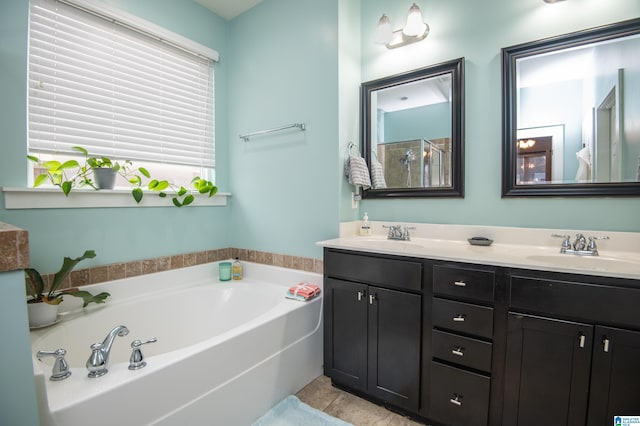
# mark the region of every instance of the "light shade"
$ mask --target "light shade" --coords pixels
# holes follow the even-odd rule
[[[414,37],[422,35],[425,31],[427,27],[423,20],[420,8],[416,3],[413,3],[409,10],[405,27],[403,28],[403,32],[406,36],[410,36]]]
[[[393,33],[390,20],[386,14],[383,14],[379,21],[376,33],[375,39],[375,43],[380,44],[385,44],[390,43],[393,37]]]
[[[542,0],[546,3],[555,3],[564,1],[566,0]]]

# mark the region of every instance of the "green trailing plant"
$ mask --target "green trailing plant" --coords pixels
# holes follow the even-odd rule
[[[194,202],[195,198],[191,191],[183,186],[171,183],[167,180],[152,179],[148,170],[142,167],[135,167],[131,161],[127,160],[121,163],[114,161],[107,157],[92,157],[86,149],[77,145],[72,148],[85,156],[84,164],[80,164],[77,160],[68,160],[63,163],[55,160],[42,162],[38,157],[28,155],[28,159],[34,162],[47,171],[37,176],[34,182],[34,187],[38,187],[47,181],[60,188],[67,197],[72,189],[88,186],[94,189],[98,189],[92,178],[92,168],[112,168],[132,186],[131,194],[137,204],[141,202],[144,196],[145,178],[150,180],[146,186],[149,191],[157,192],[160,198],[171,197],[172,203],[177,207],[188,206]],[[191,182],[193,189],[199,193],[212,198],[217,192],[217,188],[212,182],[196,176]]]
[[[83,260],[96,257],[95,251],[91,250],[87,250],[82,256],[72,259],[68,257],[64,257],[62,266],[59,271],[55,273],[49,290],[45,291],[44,281],[40,273],[35,268],[29,268],[25,269],[25,274],[29,279],[25,280],[27,293],[31,298],[27,303],[46,303],[56,305],[61,303],[64,295],[68,295],[81,298],[83,299],[83,308],[92,303],[104,303],[106,299],[110,294],[106,292],[102,292],[96,295],[93,295],[87,291],[81,290],[75,288],[59,290],[59,287],[79,262]]]

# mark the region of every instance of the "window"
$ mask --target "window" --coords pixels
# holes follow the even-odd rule
[[[212,180],[215,166],[214,121],[214,78],[213,65],[218,53],[153,25],[117,12],[115,18],[101,10],[87,10],[79,0],[73,4],[55,0],[32,0],[30,4],[28,99],[28,152],[45,158],[78,154],[71,147],[82,146],[89,150],[91,155],[105,155],[115,159],[129,159],[138,164],[157,164],[163,178],[173,179],[181,167],[191,179],[194,169],[202,176]],[[149,166],[153,176],[158,174]],[[174,176],[166,176],[167,170]]]

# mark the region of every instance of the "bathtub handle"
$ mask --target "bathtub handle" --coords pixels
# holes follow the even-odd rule
[[[55,357],[54,366],[53,364],[52,374],[49,379],[52,381],[59,381],[68,378],[71,374],[69,367],[64,357],[65,357],[67,351],[61,348],[54,351],[38,351],[36,355],[39,361],[44,357]]]
[[[144,360],[143,361],[144,357],[140,349],[141,345],[158,342],[156,337],[153,337],[145,341],[138,340],[134,340],[131,344],[133,350],[130,359],[130,364],[128,368],[131,370],[135,370],[140,369],[146,366],[147,364]]]

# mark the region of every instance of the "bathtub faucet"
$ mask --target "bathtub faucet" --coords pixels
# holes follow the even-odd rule
[[[118,336],[122,337],[128,335],[129,331],[127,327],[123,325],[121,325],[112,329],[108,334],[102,343],[95,343],[91,345],[92,352],[86,364],[87,369],[89,372],[88,377],[95,378],[102,376],[108,372],[107,365],[110,352],[114,339]]]

